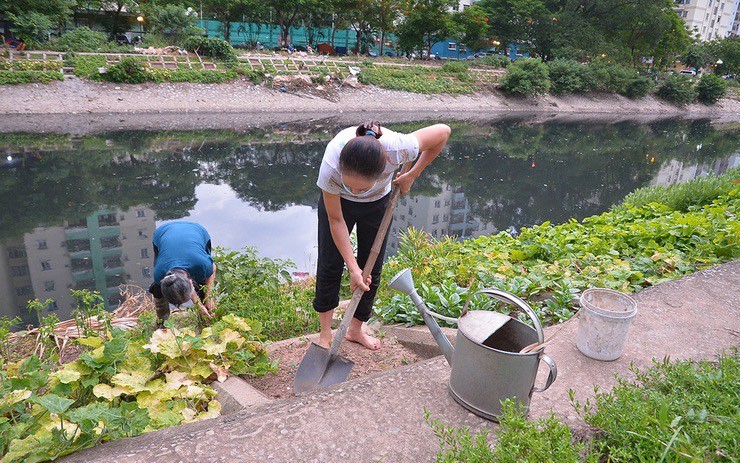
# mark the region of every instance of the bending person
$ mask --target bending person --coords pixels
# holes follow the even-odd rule
[[[211,296],[216,274],[216,267],[211,256],[211,238],[203,226],[192,222],[172,222],[161,226],[155,230],[153,240],[154,256],[154,282],[148,290],[153,295],[159,326],[170,316],[170,304],[178,306],[192,300],[205,316],[210,317],[215,309],[215,303]]]
[[[391,183],[399,185],[402,194],[407,193],[415,180],[443,149],[451,133],[448,125],[436,124],[406,135],[381,128],[378,121],[342,130],[328,144],[321,164],[317,185],[323,190],[318,203],[318,253],[316,291],[313,307],[319,314],[321,329],[318,345],[328,348],[332,339],[331,324],[334,310],[338,305],[342,274],[345,264],[349,272],[351,292],[358,286],[364,291],[345,338],[373,350],[380,348],[380,341],[364,332],[362,325],[370,319],[375,296],[380,280],[388,233],[370,276],[364,281],[362,277],[363,268],[368,258],[390,197]],[[403,163],[414,161],[419,158],[409,172],[393,179],[393,172]],[[350,232],[357,225],[358,254],[355,258],[350,239]]]

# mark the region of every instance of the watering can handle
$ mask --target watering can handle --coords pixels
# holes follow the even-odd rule
[[[542,344],[544,341],[544,333],[538,317],[527,303],[511,293],[493,288],[484,288],[472,294],[466,301],[461,314],[461,317],[467,313],[469,301],[477,294],[482,293],[506,303],[517,307],[528,315],[532,320],[537,334],[538,344]]]
[[[556,380],[557,376],[557,367],[554,361],[550,357],[545,354],[540,354],[539,360],[544,361],[548,366],[550,370],[545,386],[543,388],[539,388],[535,387],[533,392],[543,392],[549,388],[552,383]]]

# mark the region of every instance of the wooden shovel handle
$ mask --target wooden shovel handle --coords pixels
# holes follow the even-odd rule
[[[381,222],[369,255],[363,270],[363,282],[370,275],[381,250],[388,229],[392,218],[393,212],[400,196],[400,186],[394,185]],[[337,353],[344,338],[350,322],[362,297],[364,291],[358,286],[354,291],[351,299],[331,344],[329,358]],[[411,167],[412,162],[407,162],[401,168],[400,175],[407,173]]]

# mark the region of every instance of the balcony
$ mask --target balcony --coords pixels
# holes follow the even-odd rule
[[[122,244],[120,240],[118,235],[114,236],[109,236],[101,239],[101,246],[104,250],[121,248]]]

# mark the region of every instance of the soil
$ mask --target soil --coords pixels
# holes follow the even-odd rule
[[[371,351],[356,343],[347,341],[343,342],[340,348],[340,355],[345,358],[355,363],[348,379],[355,379],[417,362],[423,358],[393,338],[381,338],[381,348],[376,351]],[[295,373],[311,342],[308,338],[300,338],[292,340],[280,341],[267,347],[273,359],[279,360],[278,371],[259,378],[245,378],[247,382],[270,398],[275,399],[293,396],[293,382]]]

